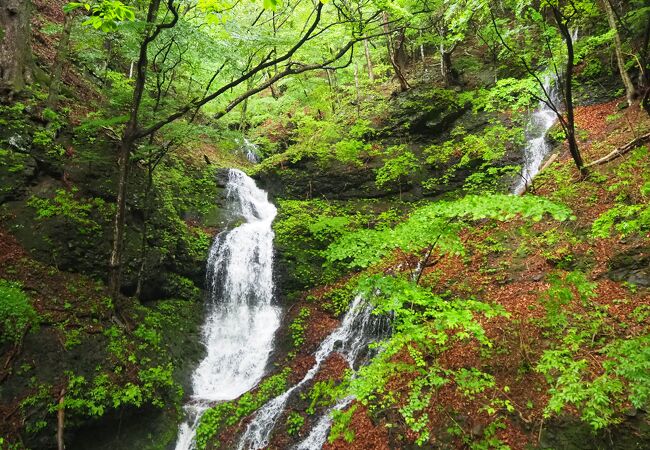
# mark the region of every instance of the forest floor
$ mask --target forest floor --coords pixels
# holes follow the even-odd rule
[[[465,230],[463,239],[468,252],[466,256],[447,256],[423,272],[422,283],[436,292],[452,292],[461,298],[473,295],[483,301],[501,305],[510,316],[481,321],[495,348],[487,354],[474,344],[457,345],[444,353],[439,361],[445,369],[479,368],[495,376],[496,386],[469,400],[451,383],[438,390],[432,398],[427,413],[433,430],[431,442],[437,442],[437,434],[444,436],[438,445],[463,446],[463,436],[449,440],[446,430],[458,411],[462,412],[462,433],[476,437],[484,434],[494,417],[484,406],[496,398],[509,402],[515,408],[493,432],[494,437],[514,449],[543,445],[546,424],[545,409],[550,397],[548,384],[543,375],[534,369],[542,354],[552,343],[541,323],[545,313],[540,300],[551,285],[549,279],[560,270],[583,270],[594,285],[595,295],[588,303],[573,300],[565,307],[581,318],[601,313],[594,335],[627,337],[646,332],[650,326],[650,316],[642,312],[650,309],[649,273],[638,266],[630,267],[645,276],[637,285],[613,274],[618,264],[625,269],[626,259],[642,263],[650,256],[649,235],[635,238],[594,238],[591,234],[592,224],[601,214],[616,205],[621,196],[638,196],[638,187],[650,178],[650,158],[647,151],[632,152],[609,163],[594,167],[590,176],[584,180],[579,179],[565,144],[558,149],[560,158],[536,179],[534,193],[568,205],[573,211],[576,219],[566,223],[542,221],[530,226],[519,220]],[[581,148],[587,161],[595,160],[650,130],[650,120],[642,109],[632,108],[618,111],[619,99],[612,102],[576,108],[576,116]],[[357,407],[349,424],[356,437],[351,444],[341,438],[326,445],[325,449],[375,449],[396,448],[385,419],[369,413],[365,407]],[[291,364],[298,380],[314,362],[310,352],[339,323],[316,302],[305,300],[294,306],[292,314],[296,315],[302,307],[311,310],[306,332],[306,343]],[[341,380],[347,367],[335,354],[324,364],[318,379]],[[606,357],[601,352],[593,351],[583,355],[588,359],[592,378],[601,375]],[[394,392],[407,391],[411,378],[403,377],[391,380],[390,389]],[[389,270],[412,266],[417,262],[396,254]],[[338,285],[315,288],[308,294],[319,299]],[[270,447],[279,449],[289,438],[281,433]],[[405,351],[396,358],[411,365],[416,363]]]

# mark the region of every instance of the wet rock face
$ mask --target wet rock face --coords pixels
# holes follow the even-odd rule
[[[412,201],[427,197],[435,197],[461,187],[467,177],[473,173],[484,161],[476,159],[457,169],[451,178],[442,183],[423,188],[423,183],[444,175],[450,167],[459,163],[460,157],[443,164],[429,165],[423,163],[421,168],[400,181],[378,187],[375,182],[378,170],[385,162],[382,157],[367,155],[362,165],[346,164],[338,160],[309,157],[293,162],[287,162],[280,167],[268,167],[254,176],[271,196],[295,199],[323,198],[341,200],[398,196],[404,201]],[[415,88],[391,99],[390,116],[383,119],[381,124],[374,126],[374,130],[364,137],[364,141],[378,148],[383,148],[395,145],[405,145],[420,161],[425,161],[424,149],[432,144],[438,144],[448,139],[454,127],[459,126],[468,133],[479,133],[495,118],[494,114],[482,112],[475,115],[468,106],[460,101],[456,92],[442,89]],[[497,166],[519,165],[522,159],[522,149],[513,149],[497,162],[493,162]]]
[[[567,418],[563,420],[557,420],[546,425],[541,435],[541,439],[537,448],[544,449],[583,450],[601,449],[605,450],[632,449],[638,450],[650,448],[650,427],[647,414],[639,414],[629,417],[620,424],[603,431],[594,433],[590,426],[573,418]]]
[[[393,98],[391,107],[396,113],[388,120],[388,124],[379,132],[380,136],[408,134],[409,135],[439,135],[447,130],[470,108],[470,104],[460,103],[456,92],[440,89],[416,88]]]
[[[650,287],[650,247],[638,247],[624,253],[615,256],[610,263],[610,270],[607,276],[614,281],[624,281],[642,287]]]

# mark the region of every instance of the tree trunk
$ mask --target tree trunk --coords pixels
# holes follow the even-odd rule
[[[64,437],[65,413],[65,407],[64,409],[65,401],[66,390],[64,387],[61,391],[59,400],[58,404],[57,419],[57,450],[65,450]]]
[[[355,93],[356,91],[356,103],[357,117],[360,117],[361,101],[360,87],[359,78],[359,67],[357,62],[355,62],[354,69]]]
[[[610,28],[614,32],[615,54],[620,75],[625,88],[627,101],[629,106],[631,106],[638,95],[635,87],[625,67],[625,60],[623,52],[621,37],[617,25],[617,20],[612,5],[610,4],[610,0],[601,0],[601,1],[606,13]]]
[[[108,286],[115,307],[119,307],[123,252],[123,244],[125,229],[127,186],[131,152],[134,148],[139,127],[138,116],[145,88],[148,62],[148,46],[155,38],[160,30],[160,26],[155,32],[149,28],[140,46],[138,61],[136,65],[136,75],[133,93],[133,97],[129,119],[118,147],[118,175],[116,209],[113,227],[113,243],[109,263]],[[147,18],[147,25],[151,27],[155,23],[161,0],[150,0]]]
[[[364,48],[367,68],[369,80],[374,83],[374,77],[373,66],[369,49],[368,39],[364,39],[363,44],[364,42]]]
[[[398,80],[400,84],[400,90],[403,92],[407,91],[410,87],[410,86],[403,74],[401,69],[396,59],[397,52],[393,45],[392,40],[390,36],[389,18],[388,14],[384,11],[383,16],[384,22],[383,27],[386,34],[388,57],[392,67],[394,68],[395,75]]]
[[[31,39],[30,24],[31,2],[27,0],[0,0],[0,96],[10,97],[15,93],[22,91],[27,83],[31,82],[32,73]]]
[[[133,148],[134,140],[126,132],[118,148],[118,177],[116,207],[113,228],[113,244],[109,264],[109,276],[108,283],[110,292],[114,301],[114,304],[117,308],[119,298],[121,282],[122,260],[125,223],[127,187],[128,177],[130,163],[129,159]]]
[[[588,172],[584,165],[579,149],[575,133],[575,125],[572,92],[572,84],[574,64],[574,56],[573,39],[570,31],[569,26],[558,8],[552,6],[552,9],[556,23],[565,41],[567,52],[566,70],[564,77],[563,95],[566,112],[565,130],[570,152],[575,163],[582,177],[586,176]]]
[[[441,71],[446,88],[455,85],[455,80],[452,69],[452,58],[451,60],[452,53],[446,50],[442,43],[440,47],[441,57]]]
[[[63,30],[60,37],[57,49],[57,52],[53,66],[51,70],[51,79],[49,89],[49,93],[47,101],[47,105],[50,109],[55,110],[58,102],[62,83],[62,78],[63,68],[68,58],[69,48],[69,44],[73,21],[73,17],[69,14],[65,14],[64,19]]]

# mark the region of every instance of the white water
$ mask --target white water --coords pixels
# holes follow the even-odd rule
[[[335,410],[341,410],[347,407],[354,399],[353,397],[347,397],[340,400],[323,414],[308,436],[293,449],[296,450],[310,450],[321,449],[325,442],[329,434],[329,431],[333,421],[332,414]]]
[[[386,332],[388,327],[385,320],[371,315],[372,307],[358,295],[352,302],[339,327],[324,339],[315,354],[315,363],[301,381],[279,396],[273,399],[259,409],[246,429],[239,442],[238,449],[258,449],[266,447],[269,443],[269,439],[277,421],[284,410],[287,403],[292,394],[315,376],[323,362],[335,351],[344,356],[350,367],[354,367],[355,363],[360,355],[367,347],[374,337]],[[324,432],[327,433],[330,424],[326,422]],[[318,447],[310,447],[314,449]]]
[[[520,177],[513,188],[513,193],[520,194],[525,191],[532,182],[533,178],[539,171],[543,161],[549,153],[551,149],[546,139],[549,130],[555,123],[557,119],[556,113],[545,102],[540,101],[538,107],[532,114],[526,129],[527,144],[524,150],[524,161]],[[560,102],[557,87],[558,81],[557,76],[547,76],[544,82],[544,90],[547,95],[542,94],[543,97],[548,97],[547,101],[559,109]]]
[[[265,192],[256,187],[254,181],[239,170],[230,169],[226,192],[232,213],[246,222],[231,230],[220,233],[216,238],[210,250],[207,269],[211,303],[206,322],[203,327],[203,340],[207,353],[192,376],[192,399],[185,407],[187,421],[180,426],[176,450],[189,450],[194,448],[194,437],[201,415],[216,402],[234,399],[254,387],[262,377],[272,348],[274,334],[280,323],[280,309],[272,304],[273,294],[273,243],[274,234],[271,226],[277,212],[275,207],[268,200]]]
[[[257,163],[260,161],[259,154],[259,150],[256,144],[252,143],[245,136],[243,139],[243,143],[240,148],[240,150],[245,157],[246,157],[249,162],[253,163]]]
[[[538,107],[532,114],[529,122],[526,127],[526,133],[527,143],[524,152],[524,163],[519,178],[511,191],[515,194],[521,194],[528,188],[539,171],[544,160],[550,153],[551,149],[546,139],[548,132],[557,120],[557,115],[550,106],[546,102],[540,101]],[[541,96],[558,111],[562,110],[560,95],[558,88],[559,80],[558,73],[554,71],[553,75],[547,75],[544,80],[543,87],[544,91]],[[578,28],[571,31],[574,44],[578,38]]]

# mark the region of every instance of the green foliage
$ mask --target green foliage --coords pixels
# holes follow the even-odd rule
[[[117,0],[102,0],[94,3],[76,2],[71,2],[64,6],[64,12],[69,13],[78,8],[83,8],[90,12],[90,17],[83,22],[83,25],[88,25],[103,32],[113,32],[117,31],[120,22],[132,21],[136,19],[134,9]]]
[[[363,163],[359,156],[369,153],[371,145],[355,139],[345,139],[335,143],[335,155],[338,160],[344,163],[359,166],[363,164]]]
[[[406,374],[415,374],[416,378],[410,385],[408,392],[403,394],[405,401],[399,410],[406,424],[417,437],[417,444],[424,444],[429,438],[428,416],[426,412],[434,391],[453,380],[466,395],[475,395],[493,386],[493,382],[489,375],[476,371],[461,370],[457,373],[441,369],[436,362],[436,357],[456,342],[473,341],[486,348],[493,346],[480,323],[481,317],[485,319],[508,315],[501,307],[472,300],[448,299],[433,293],[428,289],[402,278],[376,275],[363,278],[359,285],[360,291],[375,305],[374,314],[391,314],[393,333],[390,338],[379,344],[380,351],[367,366],[360,368],[356,377],[350,381],[349,392],[372,411],[390,407],[398,402],[396,394],[386,389],[386,382],[395,375]],[[408,352],[414,363],[395,362],[393,356],[401,352]]]
[[[474,221],[488,218],[503,221],[509,220],[519,215],[538,221],[547,213],[557,220],[565,220],[571,217],[570,211],[565,207],[539,197],[527,196],[520,197],[501,195],[487,195],[485,196],[468,196],[456,201],[441,201],[416,209],[407,220],[392,229],[362,230],[346,234],[329,246],[326,255],[329,261],[343,261],[350,267],[366,267],[377,262],[398,248],[408,253],[414,253],[435,244],[436,248],[443,253],[461,254],[464,249],[458,236],[459,231]]]
[[[162,289],[166,296],[186,300],[191,300],[198,301],[201,297],[201,290],[196,286],[192,280],[175,273],[170,273],[166,275]]]
[[[638,205],[617,205],[600,215],[594,222],[592,226],[592,233],[594,237],[605,238],[611,236],[613,229],[622,236],[626,236],[637,233],[642,233],[650,230],[650,207],[646,204],[640,204]]]
[[[330,379],[330,380],[316,382],[307,394],[301,394],[301,397],[309,402],[309,406],[305,410],[307,414],[311,415],[315,414],[317,408],[330,406],[334,404],[339,397],[345,393],[346,386],[345,382],[338,385],[334,383],[334,381]]]
[[[386,187],[386,185],[396,183],[399,187],[403,183],[415,172],[419,169],[420,165],[419,161],[415,155],[404,146],[393,146],[386,149],[384,153],[384,164],[376,172],[376,177],[375,181],[378,187]]]
[[[464,187],[467,192],[494,192],[498,189],[500,181],[505,177],[514,175],[519,169],[515,166],[498,167],[493,165],[506,155],[506,151],[522,146],[524,134],[522,128],[505,125],[499,122],[494,122],[479,133],[468,134],[462,126],[456,127],[451,134],[452,139],[447,140],[441,144],[435,144],[425,148],[424,153],[427,157],[426,162],[436,167],[446,167],[442,176],[428,180],[424,186],[449,183],[459,170],[470,168],[471,165],[480,162],[480,167],[473,171],[467,179]]]
[[[8,343],[15,344],[19,343],[22,338],[25,331],[29,329],[35,330],[38,325],[39,319],[28,297],[24,292],[20,284],[0,279],[0,324],[1,328],[0,339],[0,343]]]
[[[407,403],[403,407],[399,408],[399,411],[410,430],[416,434],[416,444],[421,445],[425,444],[430,438],[430,433],[428,424],[429,418],[427,413],[422,411],[428,408],[433,394],[435,390],[443,386],[449,382],[447,378],[441,375],[439,368],[433,366],[421,376],[414,380],[411,385]],[[413,349],[410,354],[414,354]]]
[[[169,392],[175,392],[177,402],[182,396],[182,390],[173,379],[173,367],[169,364],[165,366],[155,366],[140,370],[137,375],[137,381],[119,385],[114,383],[106,373],[97,374],[90,384],[85,377],[68,373],[68,385],[65,400],[62,406],[73,413],[101,417],[110,409],[117,409],[124,406],[131,406],[140,407],[147,402],[159,408],[165,407],[169,401],[164,395]],[[55,412],[60,406],[56,405],[49,408]]]
[[[635,337],[635,338],[615,340],[605,348],[605,353],[610,359],[603,365],[607,373],[617,376],[626,381],[626,387],[628,394],[627,398],[631,404],[638,408],[643,409],[647,408],[650,403],[650,334]]]
[[[315,239],[321,242],[330,242],[339,237],[347,231],[351,221],[349,217],[343,216],[319,216],[317,220],[308,226],[308,231],[313,235]]]
[[[512,110],[516,111],[527,109],[535,103],[534,96],[538,93],[539,87],[535,80],[532,78],[505,78],[498,80],[494,86],[489,89],[483,89],[478,92],[471,92],[465,93],[473,103],[475,110],[495,111]]]
[[[328,302],[323,306],[337,316],[338,316],[347,311],[350,301],[354,297],[357,287],[356,280],[352,280],[340,287],[332,289],[325,294],[324,299]]]
[[[575,300],[577,294],[577,299],[584,303],[595,296],[594,290],[596,285],[592,282],[589,282],[586,277],[582,272],[571,272],[563,276],[557,273],[549,275],[548,280],[550,284],[549,288],[543,293],[540,299],[546,310],[546,324],[552,328],[562,330],[568,326],[570,318],[567,306]]]
[[[342,411],[337,409],[332,412],[333,421],[328,440],[331,443],[341,437],[348,443],[352,443],[354,441],[355,435],[354,431],[349,427],[353,416],[357,408],[357,405],[353,405],[345,411]]]
[[[573,272],[562,277],[554,273],[550,280],[552,286],[541,296],[547,312],[544,323],[559,341],[551,348],[544,351],[535,369],[545,375],[550,387],[550,398],[545,410],[546,417],[558,414],[570,407],[578,409],[582,420],[597,430],[619,423],[627,401],[638,407],[644,407],[650,399],[650,379],[648,370],[650,366],[649,335],[613,340],[609,342],[597,337],[610,333],[607,323],[607,310],[591,300],[594,296],[595,284],[587,281],[583,273]],[[601,353],[607,357],[600,370],[594,370],[589,353]]]
[[[75,226],[79,233],[86,235],[89,234],[95,234],[101,232],[102,227],[96,218],[97,214],[103,223],[108,223],[113,207],[100,198],[85,199],[83,198],[77,199],[75,195],[78,193],[78,189],[73,187],[72,190],[58,189],[52,199],[33,196],[28,200],[27,204],[36,209],[36,216],[38,220],[47,219],[57,217],[62,218],[65,222]]]
[[[304,342],[305,338],[305,328],[306,322],[310,315],[310,309],[302,307],[298,314],[294,319],[289,326],[289,329],[291,333],[291,338],[294,349],[298,349]]]
[[[546,416],[559,413],[564,408],[569,405],[577,407],[581,413],[581,418],[596,430],[608,426],[617,422],[614,416],[615,411],[611,402],[610,398],[622,392],[623,386],[620,380],[604,376],[599,377],[593,380],[587,380],[589,363],[586,359],[575,360],[569,350],[549,350],[544,353],[536,369],[545,374],[552,384],[549,391],[551,397],[545,411]]]
[[[287,416],[286,423],[286,431],[290,436],[294,436],[298,435],[305,422],[304,417],[297,412],[293,411]]]
[[[207,410],[202,416],[198,427],[196,431],[196,444],[198,449],[202,450],[206,448],[208,444],[218,448],[220,445],[215,439],[223,428],[237,424],[240,420],[249,415],[259,408],[272,398],[282,393],[287,387],[287,380],[291,370],[287,368],[282,372],[272,376],[263,381],[255,392],[248,392],[244,394],[236,401],[223,402]]]
[[[378,204],[367,199],[359,203],[314,199],[305,201],[301,200],[278,200],[279,213],[274,223],[275,243],[280,252],[284,265],[289,268],[294,282],[305,288],[320,284],[333,282],[341,276],[345,268],[335,262],[328,263],[324,257],[328,245],[337,239],[351,231],[370,227],[381,228],[396,221],[400,213],[395,209],[387,209],[387,205]],[[350,300],[341,298],[343,302]]]

